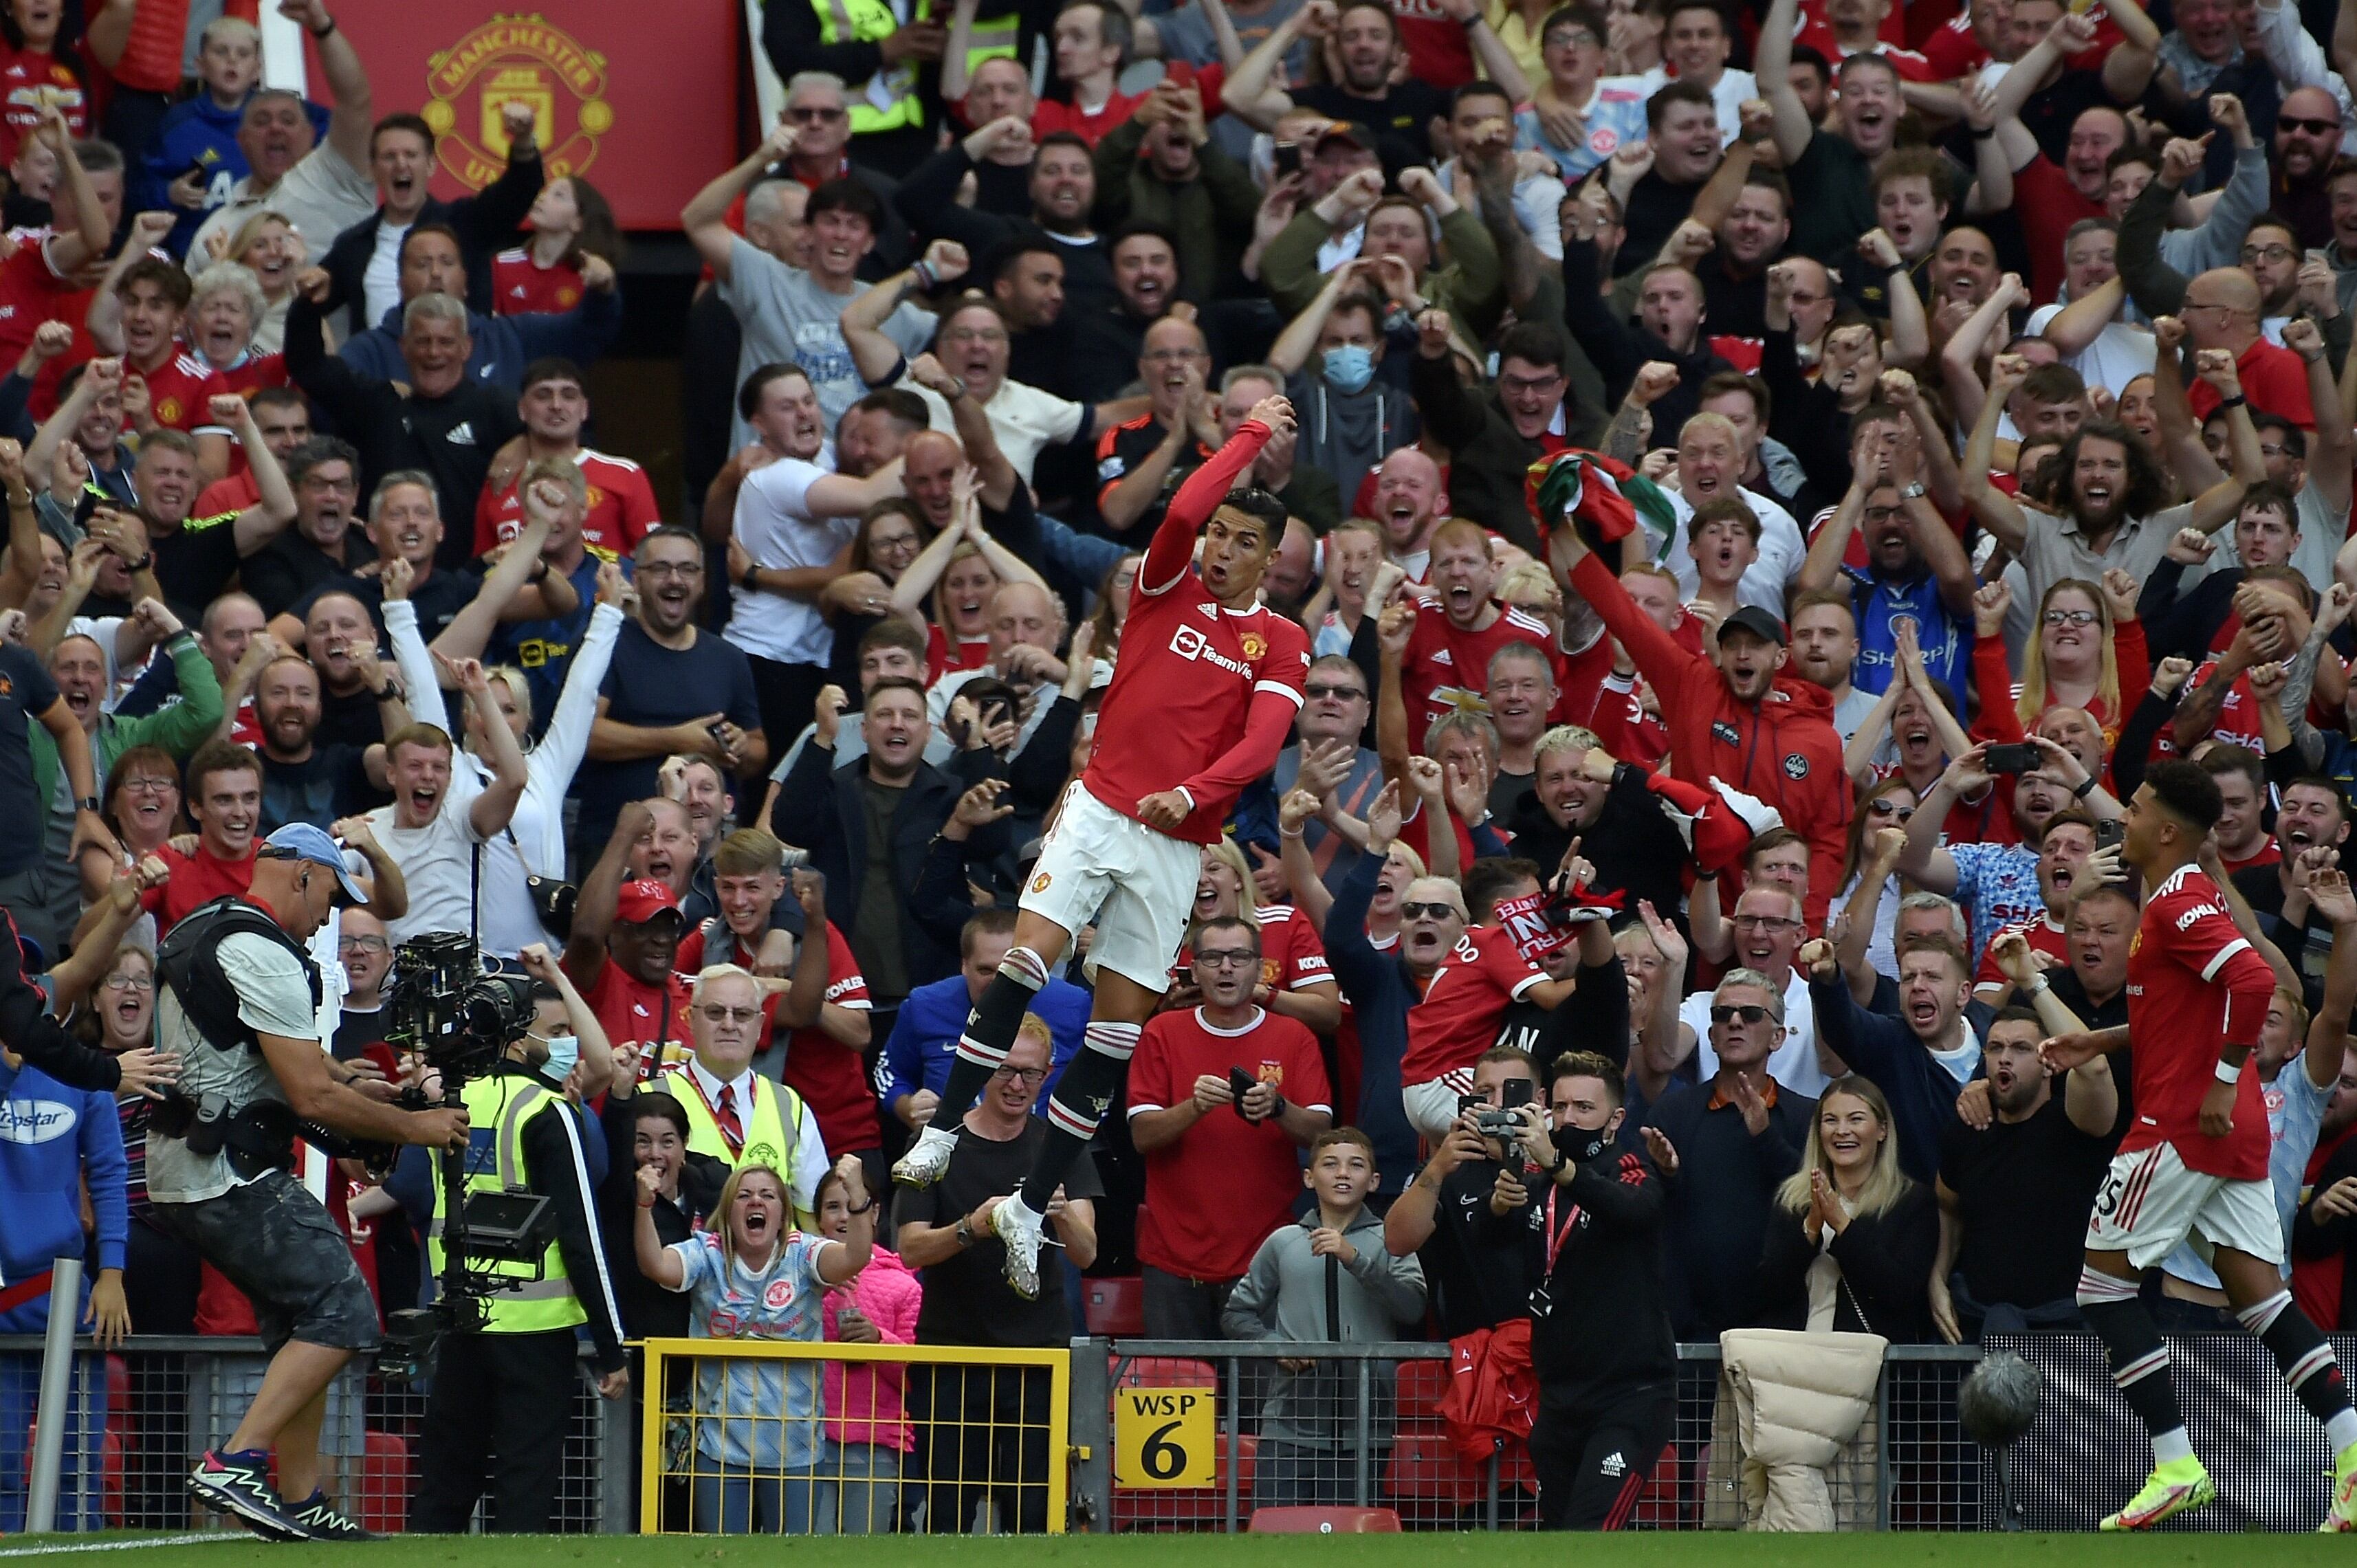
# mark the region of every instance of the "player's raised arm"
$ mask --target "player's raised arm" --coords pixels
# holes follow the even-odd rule
[[[1279,395],[1258,402],[1231,438],[1179,486],[1153,537],[1136,578],[1137,591],[1152,596],[1168,591],[1183,577],[1192,562],[1195,536],[1251,466],[1276,428],[1292,429],[1294,418],[1290,403]]]

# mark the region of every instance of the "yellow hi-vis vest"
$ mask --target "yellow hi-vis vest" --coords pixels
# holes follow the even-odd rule
[[[690,1125],[687,1147],[692,1152],[709,1155],[733,1166],[766,1164],[780,1172],[791,1196],[795,1144],[802,1115],[802,1102],[796,1091],[758,1073],[753,1075],[753,1106],[736,1108],[745,1136],[741,1147],[733,1154],[718,1124],[715,1107],[705,1100],[700,1082],[685,1068],[663,1073],[651,1085],[673,1096],[684,1107]],[[795,1205],[796,1222],[806,1229],[815,1217]]]
[[[848,92],[849,126],[854,136],[920,126],[923,113],[915,91],[916,70],[907,62],[880,70],[865,83],[853,84]],[[887,0],[809,0],[816,16],[822,43],[830,45],[847,41],[879,42],[901,25]],[[966,59],[968,70],[989,59],[1015,56],[1020,18],[1011,14],[1003,17],[973,23]],[[923,16],[928,6],[920,3],[917,15]]]
[[[537,1082],[517,1075],[502,1073],[468,1082],[461,1095],[472,1129],[466,1162],[468,1192],[521,1191],[527,1188],[522,1145],[524,1126],[534,1116],[554,1108],[558,1114],[570,1114],[560,1096]],[[558,1245],[552,1240],[542,1261],[541,1278],[533,1280],[529,1266],[516,1263],[476,1264],[496,1273],[526,1281],[518,1290],[498,1292],[488,1300],[483,1332],[518,1334],[569,1329],[588,1321],[570,1282]],[[437,1169],[426,1249],[428,1265],[438,1279],[444,1264],[445,1193]]]

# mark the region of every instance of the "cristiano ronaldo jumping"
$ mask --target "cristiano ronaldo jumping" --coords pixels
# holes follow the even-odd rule
[[[1036,1295],[1043,1214],[1121,1086],[1143,1027],[1165,992],[1199,882],[1200,845],[1215,843],[1242,787],[1271,769],[1301,705],[1309,654],[1306,632],[1260,602],[1261,577],[1284,532],[1285,508],[1265,490],[1230,491],[1274,435],[1293,430],[1293,409],[1281,396],[1262,400],[1232,438],[1178,488],[1136,574],[1115,672],[1102,706],[1087,769],[1067,790],[1021,901],[1013,947],[971,1013],[934,1117],[891,1174],[903,1184],[930,1185],[946,1171],[962,1118],[1005,1059],[1027,1010],[1080,928],[1095,923],[1085,963],[1095,991],[1083,1048],[1066,1068],[1047,1109],[1047,1141],[1021,1191],[992,1208],[990,1228],[1006,1247],[1006,1276],[1021,1295]],[[1200,572],[1190,564],[1201,532]]]
[[[2139,1277],[2189,1238],[2208,1253],[2239,1320],[2270,1350],[2298,1401],[2325,1427],[2335,1459],[2324,1531],[2350,1531],[2357,1522],[2357,1422],[2341,1369],[2323,1336],[2294,1305],[2282,1275],[2286,1242],[2269,1182],[2270,1133],[2255,1073],[2245,1071],[2276,986],[2275,974],[2226,914],[2226,899],[2196,859],[2222,809],[2218,786],[2200,766],[2176,759],[2153,766],[2127,807],[2121,857],[2140,873],[2148,892],[2127,964],[2127,1026],[2058,1036],[2040,1045],[2046,1063],[2060,1072],[2131,1042],[2134,1118],[2093,1202],[2078,1301],[2086,1320],[2105,1343],[2116,1386],[2150,1433],[2156,1468],[2123,1509],[2101,1521],[2104,1530],[2142,1530],[2213,1499],[2216,1489],[2190,1445],[2171,1380],[2169,1353],[2137,1292]]]

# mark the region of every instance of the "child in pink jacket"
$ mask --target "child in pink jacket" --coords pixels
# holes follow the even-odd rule
[[[913,1450],[914,1439],[903,1402],[904,1366],[897,1363],[829,1363],[824,1374],[824,1444],[817,1468],[821,1482],[813,1513],[817,1533],[859,1534],[894,1531],[898,1527],[897,1507],[901,1455]],[[823,1337],[831,1342],[913,1344],[922,1293],[919,1277],[894,1254],[878,1247],[867,1266],[849,1285],[828,1291],[823,1305]],[[849,1231],[851,1218],[842,1181],[830,1173],[817,1190],[817,1231],[837,1240]]]

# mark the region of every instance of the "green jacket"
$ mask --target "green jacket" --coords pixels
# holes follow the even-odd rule
[[[1093,215],[1094,226],[1108,234],[1131,220],[1155,222],[1176,235],[1180,296],[1204,302],[1232,292],[1242,281],[1239,264],[1251,241],[1261,194],[1245,167],[1211,140],[1198,148],[1199,177],[1177,185],[1155,177],[1139,156],[1147,127],[1133,118],[1112,128],[1098,144],[1093,153],[1097,193]]]
[[[1422,295],[1432,305],[1449,311],[1472,341],[1484,341],[1498,327],[1505,303],[1502,269],[1493,243],[1479,218],[1463,208],[1439,221],[1439,231],[1448,257],[1448,265],[1436,265],[1420,283]],[[1318,268],[1318,252],[1332,231],[1306,203],[1283,231],[1264,249],[1261,264],[1262,279],[1272,297],[1288,317],[1297,317],[1313,302],[1322,284]]]
[[[183,630],[164,645],[174,663],[180,696],[153,713],[128,719],[102,713],[91,745],[102,792],[105,776],[120,755],[136,746],[155,744],[182,761],[214,733],[223,714],[223,700],[216,671],[192,633]],[[59,761],[54,736],[37,721],[28,721],[31,763],[38,799],[46,803],[53,800]]]

